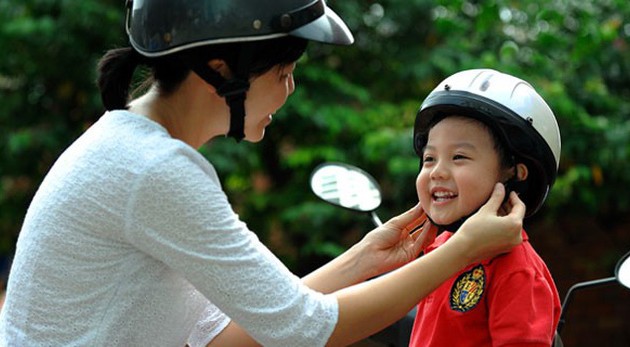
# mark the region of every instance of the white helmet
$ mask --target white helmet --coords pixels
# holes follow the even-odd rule
[[[501,139],[507,147],[508,152],[514,156],[516,162],[523,162],[528,168],[529,172],[525,191],[519,192],[527,207],[526,216],[531,216],[541,207],[556,178],[560,159],[561,142],[558,124],[552,110],[528,82],[510,75],[489,69],[473,69],[456,73],[442,81],[424,100],[416,117],[414,131],[414,148],[420,158],[427,141],[430,128],[442,118],[452,115],[459,115],[474,118],[488,125]]]

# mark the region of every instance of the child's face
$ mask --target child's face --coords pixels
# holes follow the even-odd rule
[[[451,116],[442,120],[430,129],[427,145],[423,153],[423,164],[417,179],[416,186],[419,200],[423,208],[436,224],[449,224],[472,213],[487,201],[496,183],[505,180],[509,175],[508,169],[501,169],[498,152],[495,148],[494,140],[488,128],[482,123],[473,119],[456,116]]]

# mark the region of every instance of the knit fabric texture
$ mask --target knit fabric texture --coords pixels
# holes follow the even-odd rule
[[[336,299],[309,289],[278,260],[239,219],[231,207],[213,167],[197,150],[169,135],[165,128],[143,116],[124,111],[113,111],[107,113],[62,154],[44,179],[29,208],[19,237],[4,308],[0,316],[0,345],[19,346],[183,346],[188,343],[192,346],[205,345],[229,323],[229,317],[240,325],[260,343],[266,346],[323,346],[333,330],[338,318]]]

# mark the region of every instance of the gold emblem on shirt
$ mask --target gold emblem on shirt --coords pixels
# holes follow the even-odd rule
[[[486,278],[485,273],[485,269],[481,264],[460,275],[451,288],[450,301],[451,309],[461,312],[465,312],[470,310],[478,304],[482,297],[485,287]]]

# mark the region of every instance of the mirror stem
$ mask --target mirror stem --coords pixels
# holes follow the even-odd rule
[[[565,297],[561,310],[561,314],[558,325],[557,330],[558,335],[564,326],[567,307],[570,302],[572,298],[573,293],[578,290],[586,288],[606,285],[614,283],[617,281],[616,277],[610,277],[606,278],[578,283],[570,287]]]
[[[381,226],[383,224],[379,217],[378,216],[373,210],[372,212],[370,212],[372,219],[374,223],[377,227]]]

